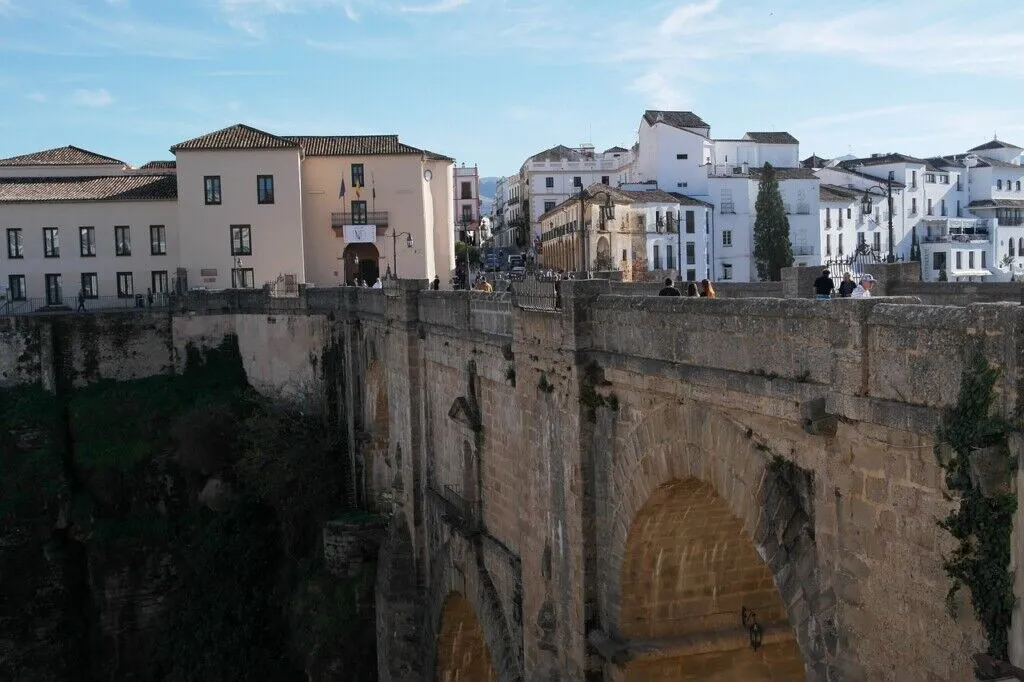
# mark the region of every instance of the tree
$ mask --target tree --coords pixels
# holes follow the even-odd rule
[[[760,280],[781,281],[781,268],[792,266],[793,252],[790,240],[790,229],[775,170],[771,164],[765,163],[761,175],[755,207],[756,217],[754,227],[754,258]]]
[[[944,267],[939,270],[938,279],[938,281],[943,282],[944,282],[948,281],[948,277],[945,269]]]
[[[471,265],[479,266],[482,262],[481,257],[480,250],[472,245],[460,241],[455,244],[455,250],[456,262],[466,262]]]

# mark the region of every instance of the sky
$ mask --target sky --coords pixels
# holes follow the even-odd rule
[[[799,138],[802,157],[897,151],[922,156],[962,152],[993,137],[1024,145],[1024,2],[970,3],[953,0],[847,0],[843,3],[802,0],[305,0],[0,0],[0,158],[71,144],[137,164],[170,157],[170,145],[241,121],[279,135],[395,133],[406,143],[449,155],[491,177],[516,172],[526,157],[557,144],[593,143],[599,149],[633,144],[644,109],[691,110],[710,123],[713,137],[735,138],[747,131],[787,130]]]

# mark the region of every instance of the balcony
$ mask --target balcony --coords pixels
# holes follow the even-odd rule
[[[388,211],[375,211],[364,213],[338,212],[331,212],[331,224],[332,228],[339,229],[346,225],[358,225],[363,224],[376,225],[378,236],[383,236],[382,228],[388,228]]]

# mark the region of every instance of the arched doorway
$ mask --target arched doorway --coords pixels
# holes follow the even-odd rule
[[[611,270],[613,267],[611,252],[610,239],[606,236],[600,236],[597,242],[596,248],[595,269],[600,270]]]
[[[344,282],[351,286],[357,277],[371,285],[379,278],[379,252],[374,244],[366,243],[354,243],[346,246],[342,255],[344,266]]]
[[[761,559],[743,525],[711,485],[692,478],[673,480],[656,488],[632,519],[621,569],[621,632],[625,640],[642,644],[625,668],[625,681],[668,680],[712,682],[798,680],[806,679],[802,655],[771,572]],[[740,616],[744,607],[755,612],[764,632],[762,647],[754,652]]]
[[[437,682],[497,682],[499,678],[492,665],[490,653],[486,644],[483,630],[474,613],[471,603],[461,594],[453,592],[446,598],[442,613],[440,630],[437,643],[437,651],[436,678]]]

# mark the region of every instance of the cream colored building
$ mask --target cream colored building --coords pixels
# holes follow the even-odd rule
[[[167,169],[132,169],[123,162],[74,147],[63,147],[0,160],[0,231],[6,240],[0,255],[0,287],[6,290],[0,301],[0,308],[33,310],[47,305],[77,305],[78,292],[84,292],[86,308],[113,304],[118,297],[122,305],[134,305],[136,294],[161,293],[170,289],[179,259],[175,178]]]
[[[656,190],[624,190],[597,183],[586,188],[586,199],[570,198],[541,215],[541,263],[544,268],[569,271],[620,270],[626,280],[642,278],[641,272],[673,270],[692,280],[704,277],[707,269],[707,228],[710,204],[681,194]],[[585,230],[579,230],[581,209],[584,217]]]
[[[0,287],[6,287],[3,307],[30,309],[60,304],[76,306],[79,290],[86,292],[86,307],[136,304],[136,297],[197,287],[213,289],[273,286],[281,292],[303,283],[329,286],[396,273],[401,278],[429,279],[437,275],[446,283],[454,267],[452,159],[401,143],[396,135],[304,137],[281,137],[240,124],[172,146],[176,161],[151,162],[136,170],[124,162],[74,147],[64,147],[0,160],[0,231],[8,241],[0,256]]]

